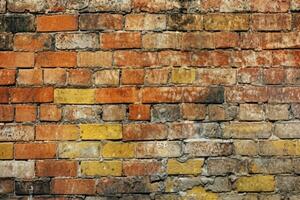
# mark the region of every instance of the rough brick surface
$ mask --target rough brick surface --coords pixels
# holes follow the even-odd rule
[[[300,122],[300,0],[0,0],[0,199],[65,200],[69,199],[84,200],[243,200],[300,200]]]

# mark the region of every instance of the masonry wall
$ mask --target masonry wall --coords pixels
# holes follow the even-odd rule
[[[294,0],[0,0],[0,193],[0,199],[26,199],[145,200],[300,200],[300,185],[300,78],[300,0]]]

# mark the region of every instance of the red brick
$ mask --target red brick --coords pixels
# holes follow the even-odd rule
[[[144,83],[144,79],[145,73],[143,69],[123,69],[122,72],[121,83],[125,85],[140,85]]]
[[[239,38],[240,40],[239,34],[231,32],[215,32],[213,36],[215,47],[216,48],[234,48],[239,46]]]
[[[286,78],[285,70],[281,68],[268,68],[270,69],[265,69],[264,72],[264,80],[265,84],[284,84],[285,82],[285,76]]]
[[[17,105],[15,109],[16,113],[16,117],[15,118],[16,122],[32,122],[36,120],[36,116],[37,114],[36,110],[36,106],[30,105]]]
[[[15,144],[15,158],[18,159],[40,159],[51,158],[55,158],[56,154],[56,144],[50,143],[29,143],[25,144]]]
[[[33,67],[34,63],[34,55],[33,53],[25,52],[8,52],[2,51],[4,52],[0,52],[0,67],[7,68],[16,68]]]
[[[59,121],[61,118],[61,110],[57,105],[43,104],[41,105],[40,106],[40,120],[43,121]]]
[[[150,87],[146,88],[143,88],[142,93],[142,102],[147,103],[154,103],[173,102],[177,102],[178,103],[182,101],[182,96],[183,92],[181,88],[171,87]]]
[[[65,85],[67,76],[66,70],[64,69],[45,69],[44,72],[44,84],[57,85]]]
[[[60,125],[52,124],[48,124],[46,125],[37,125],[36,128],[36,140],[74,140],[78,139],[79,135],[79,128],[75,125],[70,125],[64,124]]]
[[[168,133],[167,126],[163,124],[129,124],[123,126],[123,140],[127,140],[125,141],[132,140],[149,140],[162,139],[166,139]]]
[[[13,121],[14,117],[14,107],[10,105],[0,105],[0,121],[3,122],[8,122]]]
[[[295,67],[300,66],[300,51],[298,50],[277,50],[272,52],[273,64],[275,66],[286,66]]]
[[[40,161],[36,161],[36,176],[41,177],[73,177],[77,175],[77,163],[76,161],[56,160],[42,160]]]
[[[206,106],[203,104],[183,104],[182,107],[182,115],[183,119],[192,120],[201,120],[205,119],[206,113]]]
[[[51,49],[53,45],[52,46],[53,39],[51,35],[47,34],[16,34],[14,40],[14,49],[20,51],[36,51],[49,50]]]
[[[252,29],[254,30],[263,31],[267,31],[286,30],[290,30],[291,28],[291,18],[292,18],[290,14],[254,14],[252,17]]]
[[[266,102],[268,99],[267,87],[249,86],[233,86],[235,87],[230,87],[226,88],[226,96],[227,102],[243,103],[244,102]]]
[[[289,68],[291,69],[287,69],[286,72],[286,82],[287,84],[298,85],[300,84],[300,69]]]
[[[96,181],[92,179],[56,179],[52,180],[52,194],[82,194],[86,195],[91,194],[95,194],[95,189]]]
[[[54,92],[52,87],[40,87],[38,88],[12,88],[9,90],[11,103],[12,102],[15,103],[32,103],[30,102],[37,103],[42,103],[53,102],[54,96]]]
[[[9,70],[1,69],[0,72],[0,85],[11,85],[15,84],[16,74],[16,70]]]
[[[72,52],[62,51],[53,52],[49,51],[50,52],[39,52],[36,57],[36,66],[41,67],[75,67],[77,64],[77,57],[76,52]]]
[[[124,87],[122,88],[100,88],[96,90],[96,96],[95,98],[97,103],[133,103],[138,101],[138,91],[136,88],[132,87]]]
[[[9,101],[9,88],[0,88],[0,103],[8,103]]]
[[[294,87],[270,87],[269,89],[268,87],[269,101],[271,103],[299,103],[300,101],[300,88]]]
[[[277,1],[269,0],[251,0],[251,10],[257,12],[286,12],[289,10],[290,4],[290,0],[275,0]]]
[[[62,31],[68,31],[77,30],[78,28],[78,16],[72,15],[46,15],[44,16],[38,16],[36,20],[37,26],[37,31],[39,32],[43,32]]]
[[[138,104],[134,105],[129,105],[129,120],[150,120],[150,105],[147,105]]]
[[[141,33],[137,32],[118,32],[114,33],[102,33],[100,36],[100,47],[104,49],[118,49],[137,48],[141,48],[142,44],[141,45],[142,40],[141,37]]]
[[[87,86],[91,85],[92,78],[92,74],[90,70],[84,69],[76,69],[72,70],[68,70],[68,77],[67,81],[69,85],[80,86]]]
[[[158,161],[154,160],[138,160],[134,161],[125,161],[123,164],[123,171],[125,176],[144,176],[153,175],[157,174],[162,173],[162,163]]]
[[[41,85],[43,81],[42,70],[38,69],[20,69],[18,74],[17,83],[20,85]]]
[[[145,52],[127,51],[116,51],[115,54],[115,65],[120,66],[130,66],[135,67],[137,66],[146,67],[154,65],[158,64],[157,63],[157,53],[155,52]]]

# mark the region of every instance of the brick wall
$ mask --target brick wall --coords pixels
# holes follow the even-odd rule
[[[300,12],[300,0],[295,0],[0,0],[0,184],[0,199],[32,199],[139,200],[295,200],[300,199],[300,132]]]

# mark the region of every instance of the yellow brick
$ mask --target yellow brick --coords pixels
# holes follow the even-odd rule
[[[135,152],[136,146],[134,143],[129,143],[113,142],[109,142],[105,144],[104,143],[102,150],[102,156],[106,158],[131,158],[135,156]]]
[[[68,104],[94,104],[95,102],[95,90],[93,89],[55,89],[54,94],[54,99],[55,103]]]
[[[59,146],[58,150],[59,158],[96,158],[100,157],[100,143],[96,142],[62,142],[64,143],[60,143]]]
[[[269,141],[260,141],[259,143],[259,147],[260,155],[269,155],[284,156],[293,155],[297,155],[298,150],[297,149],[297,145],[296,141],[284,140],[275,140],[271,141],[267,140]]]
[[[210,14],[204,16],[204,25],[206,30],[248,30],[249,28],[249,15],[233,14]]]
[[[13,143],[0,143],[0,159],[13,159]]]
[[[102,162],[94,161],[82,161],[81,164],[81,171],[83,175],[90,176],[121,176],[122,174],[122,162],[120,161],[106,161]]]
[[[199,186],[198,187],[194,187],[193,189],[187,191],[186,195],[183,196],[182,200],[216,200],[218,199],[218,195],[214,193],[205,191],[205,189],[203,187]]]
[[[172,83],[184,84],[185,83],[192,83],[194,82],[196,77],[196,73],[195,69],[181,68],[174,68],[172,71]]]
[[[168,174],[195,174],[193,175],[199,174],[201,173],[204,160],[202,159],[197,159],[189,160],[183,163],[180,162],[175,159],[171,159],[169,160],[168,161],[167,170]]]
[[[257,176],[247,177],[242,177],[237,180],[236,185],[237,191],[242,192],[267,192],[274,191],[275,187],[275,181],[274,176],[266,175],[255,175]]]
[[[80,126],[81,134],[81,138],[84,140],[95,140],[114,139],[122,139],[122,128],[121,124],[81,124]]]

